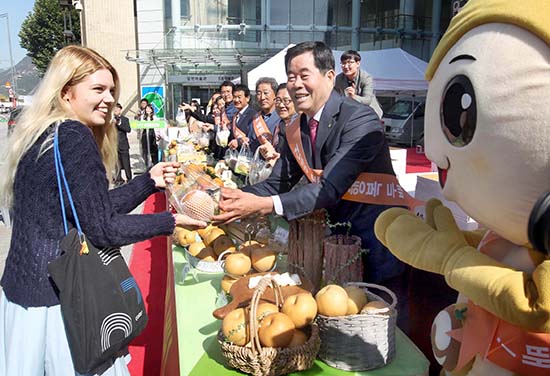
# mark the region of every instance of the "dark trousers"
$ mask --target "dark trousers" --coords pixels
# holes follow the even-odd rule
[[[141,141],[143,157],[146,166],[149,167],[149,161],[153,165],[159,162],[158,155],[158,146],[156,141],[156,137],[153,129],[146,129],[142,131]],[[149,146],[147,143],[147,136],[149,139]]]
[[[132,174],[131,170],[130,157],[129,150],[119,150],[118,153],[118,164],[117,169],[116,180],[117,182],[121,182],[123,181],[122,176],[122,169],[124,169],[127,180],[128,181],[132,179]]]

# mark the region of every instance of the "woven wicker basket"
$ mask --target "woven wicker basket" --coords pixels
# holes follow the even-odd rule
[[[319,330],[316,324],[312,324],[308,340],[300,346],[284,348],[261,347],[258,335],[258,323],[256,319],[256,310],[262,295],[271,282],[275,291],[276,304],[279,308],[283,302],[283,296],[280,288],[270,275],[266,275],[259,283],[254,292],[250,305],[250,324],[251,346],[239,346],[226,342],[221,329],[218,333],[217,339],[221,347],[221,352],[228,362],[230,366],[246,373],[257,376],[275,376],[282,375],[311,368],[319,350],[320,344]]]
[[[316,321],[319,326],[321,345],[318,357],[330,366],[343,370],[350,371],[368,370],[381,367],[392,361],[395,356],[395,333],[397,313],[395,309],[397,299],[394,293],[382,285],[354,282],[345,285],[357,286],[364,289],[369,301],[383,299],[368,289],[374,288],[386,292],[392,299],[390,307],[376,310],[372,313],[333,317],[318,315]]]

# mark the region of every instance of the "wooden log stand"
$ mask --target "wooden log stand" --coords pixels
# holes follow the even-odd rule
[[[316,292],[320,289],[322,281],[323,259],[323,241],[326,231],[325,210],[319,210],[304,217],[289,222],[288,253],[288,264],[289,272],[304,274],[312,283]]]
[[[333,235],[324,239],[324,277],[325,283],[334,283],[342,285],[348,282],[359,282],[363,281],[363,264],[361,254],[361,240],[358,236],[352,235]]]

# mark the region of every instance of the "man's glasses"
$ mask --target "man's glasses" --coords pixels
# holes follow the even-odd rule
[[[279,97],[275,98],[275,103],[276,105],[280,105],[282,103],[286,106],[288,106],[293,101],[289,98],[277,98]]]
[[[343,67],[347,66],[351,66],[357,62],[353,60],[347,60],[349,61],[342,62],[340,65]]]

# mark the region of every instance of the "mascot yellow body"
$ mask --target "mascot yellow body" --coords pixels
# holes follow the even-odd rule
[[[432,330],[433,353],[447,372],[475,375],[550,375],[550,257],[534,250],[529,243],[527,232],[529,215],[538,197],[550,188],[550,0],[470,0],[452,22],[433,55],[426,73],[430,82],[426,106],[425,143],[427,157],[438,165],[444,197],[456,203],[487,230],[467,233],[459,230],[449,210],[438,201],[427,202],[425,222],[403,209],[395,208],[384,212],[375,223],[376,235],[397,257],[414,267],[443,275],[450,286],[459,292],[462,305],[439,314]]]

